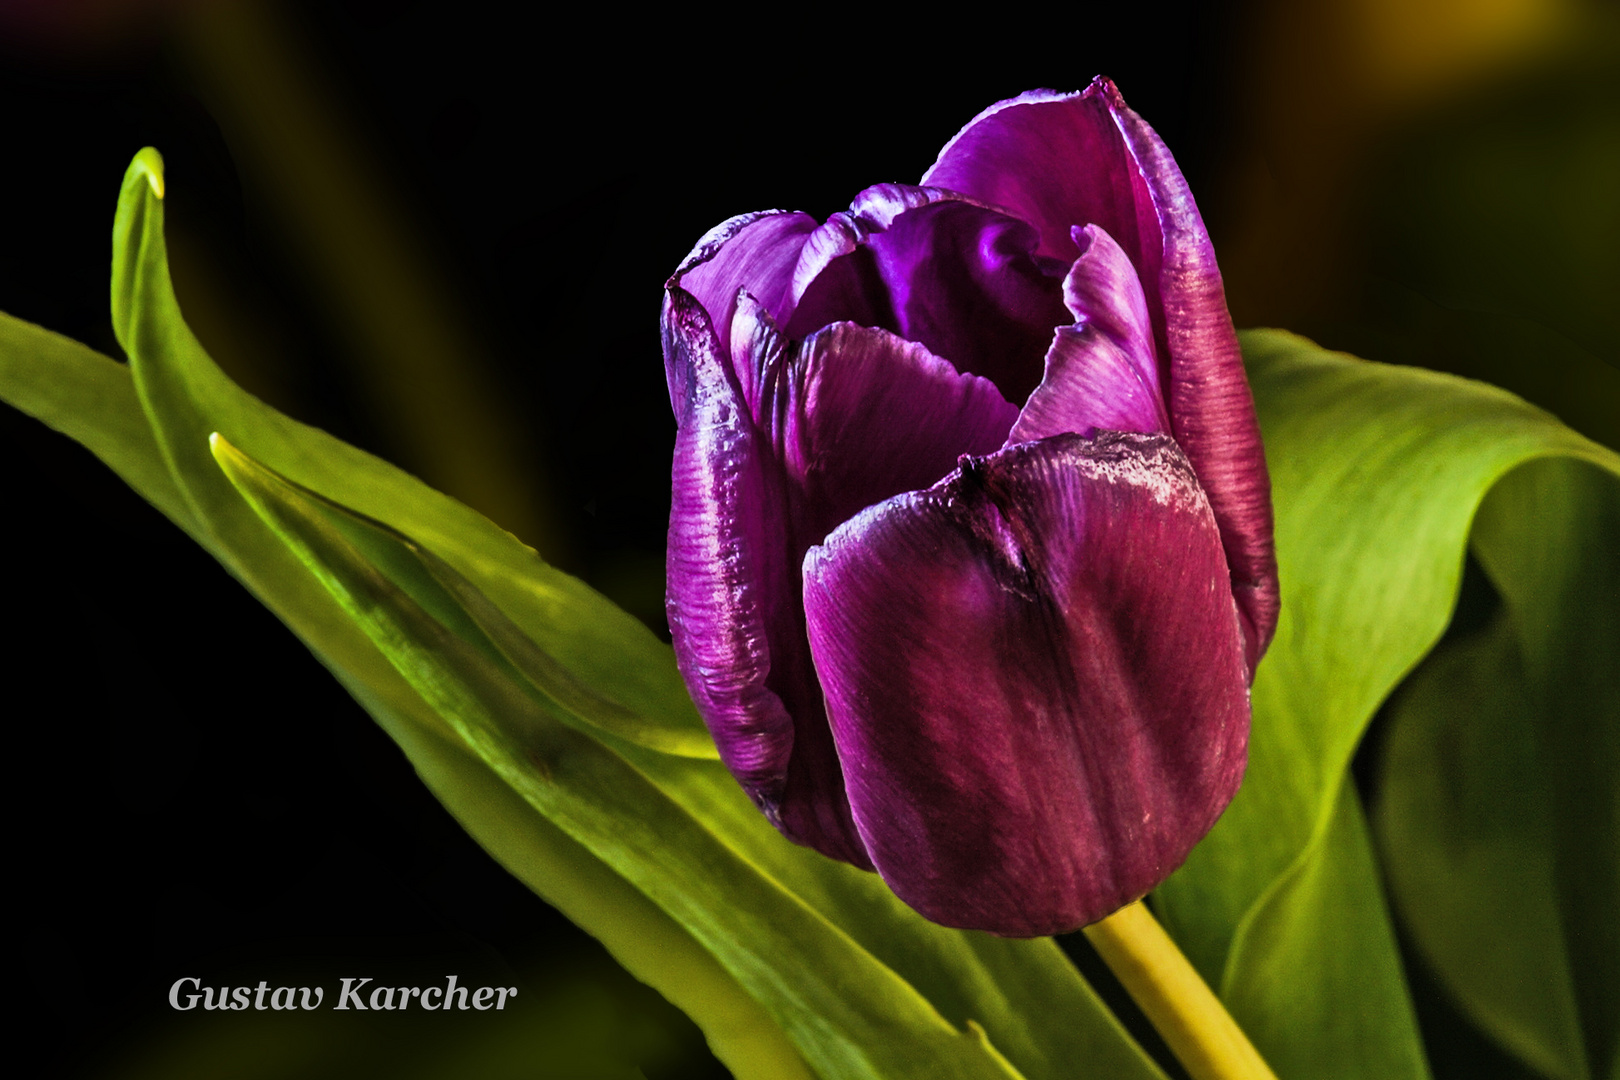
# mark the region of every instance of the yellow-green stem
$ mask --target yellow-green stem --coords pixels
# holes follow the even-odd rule
[[[1085,934],[1194,1080],[1276,1080],[1275,1075],[1212,991],[1144,905],[1137,901],[1085,929]]]

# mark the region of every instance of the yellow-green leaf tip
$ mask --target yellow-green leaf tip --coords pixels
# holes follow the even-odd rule
[[[144,174],[156,198],[163,199],[165,192],[164,169],[162,156],[156,148],[146,147],[137,152],[131,166],[132,170]]]
[[[227,467],[232,464],[236,464],[236,459],[243,456],[217,431],[210,434],[208,440],[211,454],[222,467]]]

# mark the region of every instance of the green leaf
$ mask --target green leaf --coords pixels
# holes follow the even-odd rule
[[[1530,460],[1560,456],[1620,472],[1616,457],[1504,391],[1435,373],[1357,361],[1276,330],[1245,333],[1244,345],[1272,477],[1283,610],[1276,637],[1255,681],[1249,769],[1243,788],[1214,830],[1155,896],[1164,920],[1201,970],[1221,988],[1265,1055],[1279,1061],[1312,1062],[1312,1076],[1391,1077],[1427,1075],[1384,906],[1346,903],[1342,896],[1377,896],[1376,869],[1362,855],[1360,816],[1346,809],[1347,766],[1376,708],[1437,642],[1453,611],[1471,519],[1484,496],[1507,472]],[[1336,1056],[1350,1044],[1372,1049],[1352,1058]]]
[[[1422,952],[1475,1022],[1542,1074],[1565,1080],[1602,1076],[1615,1051],[1620,1010],[1620,701],[1620,479],[1581,462],[1554,459],[1533,462],[1511,472],[1486,498],[1473,525],[1472,547],[1500,603],[1483,630],[1445,643],[1403,687],[1392,708],[1377,822],[1393,895]]]
[[[1427,1075],[1426,1063],[1416,1027],[1404,997],[1404,977],[1360,801],[1352,784],[1341,784],[1327,828],[1243,923],[1234,939],[1221,996],[1280,1077],[1386,1077]],[[1315,966],[1303,977],[1298,965],[1307,961]]]
[[[366,686],[340,676],[345,686],[407,755],[421,780],[489,854],[533,891],[602,943],[627,971],[659,991],[700,1026],[713,1052],[741,1080],[805,1080],[812,1075],[775,1021],[716,959],[661,908],[534,808],[463,745],[450,743],[411,719],[395,713]]]
[[[614,752],[559,722],[555,714],[479,650],[451,632],[381,573],[344,535],[356,527],[371,528],[376,543],[393,542],[409,553],[411,545],[353,517],[339,525],[340,511],[290,484],[216,437],[213,450],[225,474],[426,701],[513,791],[685,925],[779,1021],[823,1076],[874,1077],[1018,1077],[978,1030],[957,1031],[917,991],[720,839]]]

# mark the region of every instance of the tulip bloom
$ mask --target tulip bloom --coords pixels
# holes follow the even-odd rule
[[[668,616],[679,666],[728,768],[786,837],[880,874],[900,898],[935,922],[1023,937],[1076,929],[1145,894],[1179,865],[1229,802],[1244,773],[1251,675],[1273,632],[1278,604],[1269,490],[1255,415],[1211,246],[1183,176],[1156,135],[1101,78],[1077,95],[1035,91],[987,109],[948,144],[919,186],[876,185],[823,224],[801,213],[763,212],[727,220],[702,240],[666,284],[663,336],[667,381],[678,424],[668,551]]]

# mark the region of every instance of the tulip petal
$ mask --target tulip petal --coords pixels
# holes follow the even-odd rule
[[[1168,875],[1213,823],[1242,779],[1249,707],[1241,630],[1215,521],[1192,469],[1173,441],[1163,436],[1110,434],[1093,440],[1066,434],[972,460],[932,489],[898,496],[851,519],[805,556],[804,583],[808,628],[857,828],[879,872],[901,898],[931,920],[1015,937],[1074,930],[1139,897]]]
[[[1159,388],[1151,314],[1141,280],[1129,256],[1105,230],[1095,225],[1071,228],[1072,239],[1080,253],[1063,280],[1064,303],[1075,319],[1095,326],[1129,351],[1157,393]]]
[[[678,378],[671,398],[682,402],[672,472],[672,501],[667,561],[667,611],[677,663],[728,769],[775,826],[796,841],[859,865],[870,865],[853,829],[804,636],[796,562],[789,561],[787,505],[782,475],[740,395],[702,305],[682,288],[666,290],[663,337]]]
[[[1039,253],[1070,262],[1080,254],[1070,233],[1074,225],[1099,224],[1118,241],[1145,277],[1158,276],[1158,258],[1144,264],[1161,240],[1148,185],[1121,136],[1110,110],[1112,85],[1101,78],[1079,93],[1063,94],[1048,90],[1031,91],[988,108],[950,140],[922,181],[924,185],[944,187],[1002,209],[1034,226],[1040,236]]]
[[[794,301],[785,331],[797,338],[838,320],[882,328],[921,344],[959,369],[991,379],[1009,400],[1022,402],[1041,379],[1041,361],[1054,326],[1068,322],[1058,278],[1068,264],[1034,256],[1039,237],[1022,221],[948,191],[881,184],[860,194],[850,212],[834,216],[809,239],[793,278]]]
[[[1111,83],[1107,85],[1120,128],[1152,191],[1164,240],[1160,298],[1166,316],[1164,332],[1170,361],[1170,377],[1166,391],[1175,437],[1197,472],[1218,521],[1231,575],[1233,593],[1245,622],[1246,656],[1251,676],[1276,627],[1280,605],[1269,480],[1256,413],[1211,243],[1186,182],[1167,148],[1152,129],[1120,100]]]
[[[1149,314],[1139,280],[1127,257],[1107,233],[1095,226],[1075,230],[1075,239],[1083,251],[1064,281],[1065,303],[1078,320],[1076,326],[1059,328],[1046,358],[1046,376],[1030,397],[1009,437],[1009,445],[1067,432],[1086,434],[1093,430],[1170,434],[1171,428],[1161,395]]]
[[[1112,83],[1101,77],[1077,95],[1038,90],[992,106],[969,124],[946,146],[922,183],[948,188],[1002,208],[1033,225],[1040,234],[1039,254],[1073,259],[1078,253],[1070,227],[1095,223],[1111,234],[1139,271],[1166,369],[1163,387],[1175,437],[1196,470],[1217,518],[1231,572],[1232,588],[1245,622],[1246,654],[1251,671],[1275,629],[1278,599],[1268,479],[1252,404],[1212,248],[1188,186],[1163,142],[1123,101]]]
[[[1000,447],[1019,412],[988,380],[961,372],[923,347],[879,329],[839,323],[823,329],[782,355],[769,418],[803,542],[795,552],[795,566],[805,550],[858,511],[903,492],[926,488],[953,469],[962,454],[983,454]]]
[[[745,287],[769,309],[780,315],[806,237],[817,228],[814,219],[806,214],[774,210],[740,215],[721,223],[700,239],[665,285],[678,286],[695,298],[706,312],[710,326],[722,330],[731,324],[737,292]],[[676,386],[684,377],[673,354],[666,348],[664,356],[672,406],[678,419],[685,409],[676,398]],[[726,343],[723,334],[720,341],[723,357]]]

